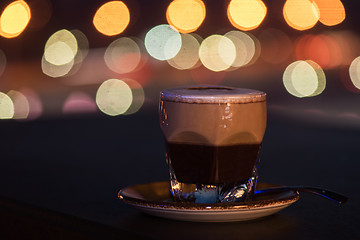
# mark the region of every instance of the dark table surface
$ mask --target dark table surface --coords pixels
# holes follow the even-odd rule
[[[0,121],[0,235],[1,239],[117,239],[132,238],[157,239],[348,239],[360,239],[359,227],[360,201],[359,187],[360,151],[359,145],[360,130],[348,127],[326,126],[289,118],[283,118],[269,111],[267,132],[263,144],[260,172],[260,181],[271,183],[289,185],[305,185],[316,186],[339,192],[349,197],[348,202],[340,206],[326,199],[304,193],[296,203],[272,216],[246,222],[218,223],[195,223],[169,220],[146,215],[124,204],[117,199],[117,191],[127,186],[142,183],[167,180],[167,170],[164,158],[164,146],[157,119],[156,109],[152,108],[129,116],[109,117],[93,115],[64,118],[49,118],[25,122],[13,121]]]

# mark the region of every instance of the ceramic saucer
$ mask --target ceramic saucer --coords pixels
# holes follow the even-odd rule
[[[276,193],[269,195],[259,196],[255,195],[253,201],[245,203],[225,203],[205,204],[174,202],[171,197],[169,182],[165,182],[156,182],[131,186],[120,190],[118,196],[121,201],[134,207],[143,212],[154,216],[177,220],[200,222],[220,222],[243,221],[251,220],[267,216],[275,213],[289,206],[300,198],[298,192],[289,190],[281,193]],[[257,190],[272,187],[279,187],[276,185],[262,183],[258,183]]]

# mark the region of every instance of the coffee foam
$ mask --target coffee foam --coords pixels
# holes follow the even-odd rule
[[[239,144],[256,144],[261,143],[266,127],[266,94],[259,91],[246,89],[241,89],[222,87],[211,87],[210,90],[207,85],[205,92],[203,89],[185,88],[170,89],[162,91],[160,105],[160,122],[162,130],[167,141],[175,143],[204,144],[203,145],[223,146]]]
[[[201,85],[199,86],[193,86],[163,90],[161,93],[161,100],[177,102],[186,103],[209,104],[217,104],[236,103],[240,104],[249,103],[261,102],[266,101],[266,93],[256,90],[249,89],[218,86]]]

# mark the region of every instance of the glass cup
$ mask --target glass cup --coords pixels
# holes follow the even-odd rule
[[[218,86],[194,86],[163,90],[160,94],[160,104],[159,108],[160,124],[166,143],[166,160],[169,168],[171,191],[174,201],[187,201],[199,203],[218,203],[248,201],[252,199],[258,176],[257,168],[259,161],[259,154],[266,127],[266,94],[261,91],[246,89]]]

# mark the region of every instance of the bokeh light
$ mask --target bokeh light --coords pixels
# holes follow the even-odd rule
[[[283,62],[289,58],[291,54],[293,49],[293,45],[290,39],[285,33],[278,29],[270,28],[261,32],[258,37],[261,44],[261,58],[265,61],[270,63],[277,64]]]
[[[143,87],[136,81],[132,79],[124,79],[123,81],[131,88],[132,94],[132,102],[130,106],[126,111],[124,114],[125,115],[129,115],[138,112],[143,105],[145,100],[145,93]]]
[[[46,61],[52,64],[57,65],[63,65],[73,61],[78,50],[78,46],[76,38],[71,32],[65,29],[63,29],[54,33],[47,41],[45,45],[44,54]]]
[[[286,0],[283,10],[283,15],[285,20],[289,26],[297,30],[303,31],[312,28],[318,21],[320,17],[320,13],[318,7],[314,1],[306,0]]]
[[[0,48],[0,77],[3,74],[6,68],[7,63],[7,59],[5,54]]]
[[[140,49],[137,43],[130,38],[124,37],[116,40],[111,43],[107,48],[105,52],[104,57],[105,62],[109,69],[119,74],[131,72],[135,70],[139,64],[141,60],[141,54]]]
[[[61,65],[56,65],[52,64],[47,61],[46,60],[44,56],[43,55],[41,62],[41,66],[43,73],[47,75],[48,76],[55,78],[60,77],[62,77],[68,74],[74,65],[74,59],[73,59],[68,63]]]
[[[200,46],[199,51],[199,56],[202,63],[208,69],[216,72],[226,70],[232,65],[235,60],[236,56],[236,49],[234,43],[228,38],[224,36],[218,35],[212,35],[203,40]]]
[[[329,26],[333,26],[339,24],[344,21],[346,15],[344,6],[340,0],[314,0],[319,10],[320,14],[320,16],[319,21],[323,24]]]
[[[14,105],[14,113],[13,118],[16,119],[25,119],[28,117],[30,110],[30,108],[28,100],[25,95],[18,91],[14,90],[10,90],[7,94],[11,99]]]
[[[287,91],[291,94],[295,96],[300,98],[305,97],[312,97],[320,94],[324,91],[326,84],[326,80],[325,75],[321,67],[316,63],[310,60],[304,61],[298,61],[294,62],[287,67],[284,72],[283,77],[283,83]]]
[[[124,113],[128,110],[132,103],[133,99],[131,88],[124,81],[116,79],[109,79],[102,83],[98,89],[96,95],[96,103],[99,109],[104,113],[111,116],[116,116]]]
[[[360,56],[356,58],[352,61],[352,62],[349,68],[349,72],[350,78],[354,86],[358,89],[360,89]]]
[[[343,59],[342,48],[336,40],[330,35],[326,34],[321,34],[313,35],[307,34],[309,35],[302,36],[297,42],[295,51],[297,59],[307,59],[312,60],[319,64],[322,68],[327,69],[333,68],[338,66],[342,63]]]
[[[182,42],[181,48],[177,55],[173,58],[167,60],[170,65],[175,68],[181,70],[190,69],[196,66],[199,61],[199,50],[200,44],[198,39],[191,34],[181,34]]]
[[[93,113],[97,111],[97,106],[95,102],[88,94],[81,92],[76,91],[72,93],[67,97],[65,101],[62,109],[63,113],[68,114],[76,114]]]
[[[31,13],[30,9],[28,5],[25,1],[21,0],[18,0],[13,2],[6,6],[2,13],[0,17],[0,35],[6,38],[11,38],[19,36],[25,29],[29,22],[31,18]]]
[[[151,56],[156,59],[161,60],[167,60],[175,57],[180,50],[182,45],[180,33],[168,24],[163,24],[154,27],[148,31],[145,37],[145,45],[146,49]]]
[[[170,3],[167,9],[166,13],[166,17],[169,24],[175,28],[181,33],[188,33],[193,32],[199,28],[205,18],[206,12],[206,8],[204,3],[200,0],[175,0]]]
[[[14,114],[14,105],[10,97],[6,94],[2,92],[0,92],[0,119],[9,119],[13,118]]]
[[[236,49],[236,56],[234,62],[230,65],[236,68],[244,66],[248,64],[252,60],[255,55],[255,43],[254,41],[247,33],[235,30],[227,33],[224,36],[228,38],[233,42]]]
[[[111,1],[102,5],[96,12],[93,19],[93,23],[96,29],[101,33],[108,36],[112,36],[117,35],[121,33],[125,30],[128,25],[130,21],[130,13],[128,7],[121,1]]]
[[[264,19],[266,15],[267,11],[266,5],[260,0],[231,0],[228,6],[227,11],[227,15],[230,22],[233,26],[239,29],[244,31],[248,31],[257,28],[261,24]]]
[[[26,98],[28,102],[29,106],[29,113],[26,120],[32,120],[36,119],[42,115],[43,111],[43,105],[39,95],[33,90],[29,88],[23,88],[19,90]]]

